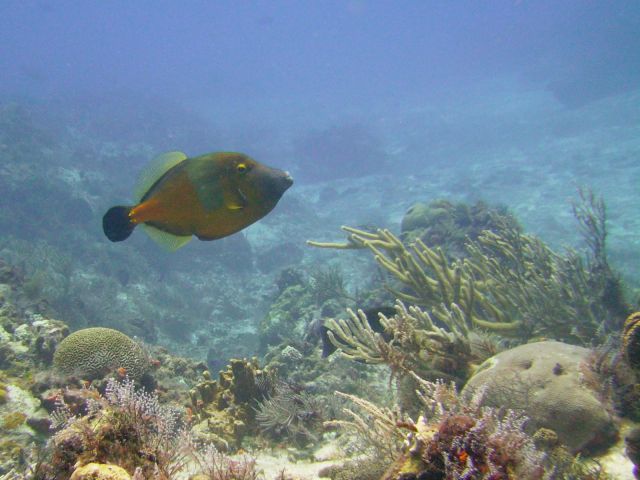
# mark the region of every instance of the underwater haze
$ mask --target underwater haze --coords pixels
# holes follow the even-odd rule
[[[0,478],[70,478],[73,470],[91,463],[117,464],[135,478],[189,478],[199,467],[211,479],[223,479],[223,465],[245,465],[244,478],[441,478],[506,479],[633,478],[633,464],[640,464],[640,388],[640,227],[640,4],[637,0],[373,1],[4,1],[0,6],[0,436],[15,443],[0,443]],[[145,394],[152,427],[111,425],[141,434],[113,447],[108,436],[77,439],[69,452],[70,417],[60,423],[58,395],[64,388],[73,413],[91,394],[101,399],[104,415]],[[178,433],[213,446],[205,451],[185,439],[188,469],[171,456]],[[417,419],[443,398],[458,399],[423,425]],[[35,441],[43,446],[45,463],[37,467],[26,447]],[[381,430],[347,432],[344,426],[370,424],[376,414]],[[530,397],[510,385],[509,375],[537,389]],[[56,435],[40,426],[52,411]],[[364,409],[360,417],[344,417],[343,407]],[[243,449],[256,458],[227,459]],[[146,442],[161,450],[143,458]],[[506,373],[490,367],[499,354]],[[473,389],[488,389],[481,403]],[[99,422],[89,414],[76,421]],[[437,443],[427,432],[441,431]]]

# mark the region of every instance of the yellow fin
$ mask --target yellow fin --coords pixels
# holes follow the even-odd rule
[[[178,236],[160,230],[150,225],[142,224],[141,226],[145,232],[149,235],[150,238],[163,248],[169,251],[174,251],[182,247],[192,239],[192,235],[186,236]]]
[[[162,154],[153,159],[145,169],[141,173],[138,182],[134,191],[134,197],[137,202],[141,201],[144,196],[159,178],[172,168],[186,159],[188,157],[182,152],[174,151]]]

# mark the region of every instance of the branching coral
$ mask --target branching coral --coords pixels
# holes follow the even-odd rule
[[[103,397],[94,390],[87,403],[87,414],[82,416],[74,415],[62,401],[52,416],[53,425],[59,429],[52,439],[53,454],[50,467],[62,478],[76,464],[84,464],[92,462],[118,464],[132,474],[138,466],[147,477],[161,479],[170,479],[184,467],[185,456],[184,444],[189,435],[184,425],[179,422],[179,414],[176,409],[160,405],[157,396],[135,389],[134,382],[125,379],[122,383],[110,378]]]
[[[257,470],[255,459],[247,455],[244,455],[238,458],[231,458],[221,453],[212,445],[207,445],[199,449],[193,450],[193,458],[199,470],[203,473],[190,477],[193,480],[256,480],[264,478]]]
[[[363,311],[359,310],[357,314],[348,309],[349,319],[329,319],[326,324],[329,338],[341,351],[343,356],[371,364],[382,363],[387,364],[395,375],[427,368],[434,376],[465,378],[467,370],[474,361],[478,360],[472,339],[476,338],[469,329],[457,304],[452,304],[451,310],[442,309],[442,313],[446,313],[446,317],[442,316],[446,321],[446,328],[439,327],[427,312],[417,307],[407,307],[399,300],[396,305],[396,314],[390,317],[380,314],[381,323],[393,336],[389,342],[382,335],[372,330]]]
[[[440,248],[431,249],[418,239],[407,247],[390,230],[380,229],[373,233],[346,226],[342,229],[349,234],[347,243],[325,243],[308,241],[309,245],[324,248],[369,248],[377,262],[403,285],[409,292],[388,286],[389,290],[399,299],[410,304],[429,308],[438,320],[447,318],[452,304],[456,304],[469,326],[477,326],[491,330],[503,332],[517,331],[519,324],[510,320],[490,302],[484,287],[477,282],[468,260],[448,261],[444,252]]]
[[[345,407],[343,411],[348,419],[327,421],[324,425],[330,428],[344,428],[356,432],[363,444],[366,450],[377,455],[384,455],[388,461],[393,461],[397,456],[405,436],[403,432],[398,428],[398,424],[402,422],[402,418],[399,412],[388,408],[378,406],[362,398],[341,392],[336,392],[336,395],[349,401],[362,413],[357,412],[350,408]]]
[[[626,311],[622,297],[619,281],[608,266],[605,253],[606,223],[604,203],[594,195],[581,192],[581,204],[574,206],[574,212],[590,249],[586,259],[572,250],[561,256],[554,252],[538,238],[524,234],[513,224],[506,222],[493,231],[485,230],[478,239],[467,244],[468,258],[449,261],[441,249],[428,247],[419,239],[406,246],[386,228],[371,232],[343,226],[348,235],[347,243],[307,242],[311,246],[340,249],[368,248],[380,266],[401,284],[402,288],[387,286],[398,298],[410,304],[426,308],[436,321],[448,324],[453,310],[469,328],[482,329],[526,341],[533,337],[550,337],[587,344],[620,326]]]

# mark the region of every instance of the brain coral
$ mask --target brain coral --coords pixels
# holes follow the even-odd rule
[[[135,380],[140,379],[147,369],[149,364],[148,357],[140,345],[123,333],[113,329],[98,327],[94,327],[76,331],[64,339],[58,346],[54,355],[54,367],[64,374],[71,375],[78,375],[90,379],[99,378],[110,372],[120,368],[124,368],[128,376]]]
[[[589,360],[590,349],[554,341],[544,341],[519,346],[500,353],[484,362],[473,377],[468,381],[462,392],[463,396],[470,396],[479,389],[483,391],[482,404],[493,407],[503,407],[523,410],[530,420],[528,427],[533,431],[542,428],[552,429],[561,441],[573,452],[607,446],[615,440],[617,428],[610,413],[611,408],[583,378],[583,369]]]

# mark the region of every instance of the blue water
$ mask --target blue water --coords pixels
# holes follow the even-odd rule
[[[273,299],[275,277],[284,265],[308,272],[330,260],[341,264],[352,289],[362,284],[360,276],[371,268],[370,257],[342,257],[305,248],[305,239],[340,239],[339,225],[371,224],[398,230],[403,213],[415,202],[439,199],[507,205],[530,232],[557,248],[583,246],[569,208],[579,186],[592,187],[609,206],[609,249],[612,264],[633,287],[638,285],[640,177],[640,3],[633,1],[371,2],[354,0],[314,2],[137,2],[5,1],[0,4],[0,134],[3,188],[0,255],[32,272],[46,272],[43,293],[73,328],[95,324],[115,326],[137,336],[149,330],[131,325],[154,316],[156,332],[148,338],[199,358],[206,357],[208,340],[239,334],[224,355],[253,353],[256,327]],[[239,150],[264,163],[291,171],[296,181],[272,214],[237,236],[211,243],[195,241],[173,255],[161,250],[138,231],[124,244],[110,244],[101,233],[100,220],[108,206],[130,200],[137,175],[152,157],[170,149],[193,155],[218,150]]]

